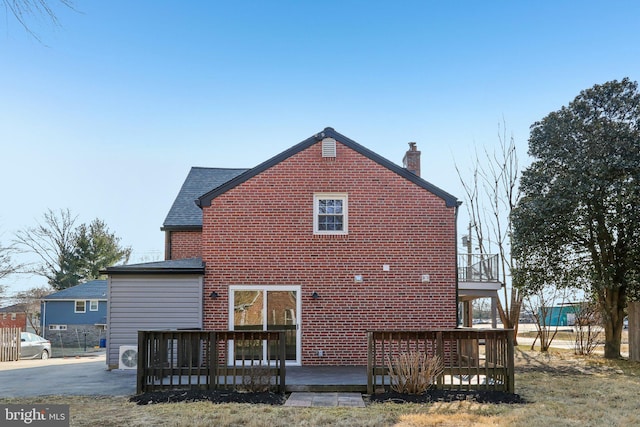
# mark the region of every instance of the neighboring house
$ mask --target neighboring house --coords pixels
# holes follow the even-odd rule
[[[401,167],[328,127],[319,133],[251,169],[192,168],[164,222],[166,249],[164,262],[109,267],[106,271],[109,277],[109,314],[107,336],[107,365],[117,368],[119,345],[136,345],[138,329],[272,330],[287,329],[287,362],[293,365],[367,365],[367,330],[422,330],[432,328],[455,328],[457,323],[456,218],[459,200],[420,177],[420,152],[412,142]]]
[[[26,311],[23,304],[15,304],[7,307],[0,308],[0,328],[19,328],[23,331],[27,331],[27,316]]]
[[[94,280],[53,293],[43,298],[41,305],[41,314],[42,336],[50,340],[54,346],[62,346],[85,347],[85,341],[88,347],[99,346],[101,338],[104,338],[107,319],[107,280]]]

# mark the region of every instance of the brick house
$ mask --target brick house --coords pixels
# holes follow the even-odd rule
[[[135,344],[135,330],[149,328],[202,328],[206,330],[250,329],[288,329],[287,358],[292,365],[366,365],[366,331],[374,329],[397,330],[457,327],[456,227],[458,200],[420,177],[420,152],[412,142],[400,167],[329,127],[252,169],[192,168],[161,229],[165,232],[165,261],[161,262],[112,267],[106,270],[109,276],[108,365],[115,365],[118,345]]]
[[[24,304],[15,304],[10,306],[0,308],[0,328],[19,328],[23,331],[27,331],[27,312],[26,308]]]

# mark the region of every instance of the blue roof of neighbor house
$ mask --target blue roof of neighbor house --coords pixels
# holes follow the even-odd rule
[[[197,206],[195,201],[201,196],[225,183],[246,171],[246,169],[212,168],[192,167],[181,188],[163,224],[161,230],[182,229],[200,229],[202,225],[202,212],[201,208]]]
[[[101,272],[108,274],[146,274],[151,273],[174,274],[204,274],[205,265],[201,258],[189,258],[185,259],[181,259],[135,264],[112,266]]]
[[[323,131],[316,134],[277,155],[255,167],[239,175],[217,187],[198,197],[197,202],[198,206],[210,206],[212,199],[239,185],[262,172],[319,142],[324,138],[329,137],[334,139],[346,146],[384,167],[394,172],[439,197],[445,201],[447,207],[456,207],[460,205],[456,197],[448,193],[416,175],[408,170],[392,162],[343,135],[337,132],[332,127],[327,127]]]
[[[46,296],[42,299],[46,301],[53,300],[59,300],[98,299],[107,300],[107,280],[94,280],[64,289]]]

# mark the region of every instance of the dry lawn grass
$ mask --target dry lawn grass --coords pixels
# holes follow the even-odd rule
[[[0,399],[0,403],[62,403],[71,405],[71,426],[262,426],[398,426],[408,427],[431,426],[529,426],[533,425],[556,426],[621,426],[640,425],[640,402],[637,396],[640,389],[640,364],[626,361],[607,361],[599,357],[575,357],[569,352],[554,351],[548,355],[517,349],[516,391],[530,403],[522,405],[505,405],[479,404],[471,401],[427,404],[374,404],[364,408],[294,408],[274,406],[241,404],[228,404],[216,405],[206,402],[162,404],[139,406],[129,402],[127,398],[99,397],[49,397],[33,399]]]

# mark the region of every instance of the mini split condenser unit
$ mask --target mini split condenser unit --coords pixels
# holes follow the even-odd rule
[[[119,369],[125,370],[128,369],[137,369],[138,361],[138,351],[137,346],[131,345],[124,345],[119,347]]]

